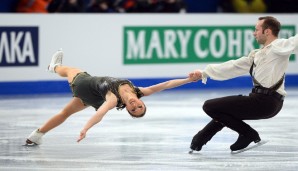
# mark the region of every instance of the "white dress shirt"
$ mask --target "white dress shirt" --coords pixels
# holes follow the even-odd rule
[[[248,73],[253,62],[255,65],[253,69],[253,75],[256,80],[264,87],[269,88],[277,83],[282,77],[284,75],[289,63],[289,58],[292,53],[298,53],[298,33],[296,35],[287,39],[277,39],[273,41],[269,44],[261,49],[257,49],[250,52],[249,56],[244,56],[236,60],[232,60],[219,64],[211,64],[207,65],[203,72],[202,81],[205,85],[207,81],[207,77],[216,80],[226,80],[240,76]],[[277,91],[280,95],[287,95],[284,87],[284,80],[283,83]]]

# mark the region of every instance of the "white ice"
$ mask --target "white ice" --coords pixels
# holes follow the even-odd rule
[[[0,170],[18,171],[23,170],[68,170],[73,171],[77,170],[132,171],[139,170],[144,171],[169,170],[231,171],[235,170],[248,171],[298,171],[298,89],[288,89],[288,95],[285,100],[283,109],[276,117],[264,120],[246,121],[258,131],[262,139],[270,141],[264,145],[236,155],[231,155],[229,147],[237,138],[237,134],[226,127],[220,132],[199,152],[188,154],[191,138],[211,120],[203,111],[202,106],[205,100],[218,97],[235,94],[248,94],[250,90],[231,90],[210,89],[212,90],[188,91],[164,91],[150,97],[144,97],[143,99],[147,106],[147,113],[144,118],[134,119],[129,116],[126,111],[111,110],[102,121],[88,132],[87,138],[80,143],[75,142],[84,123],[94,114],[94,108],[87,109],[72,116],[60,126],[47,133],[43,139],[43,144],[37,147],[26,147],[22,146],[25,142],[26,138],[32,131],[40,126],[49,118],[58,112],[71,98],[71,94],[61,95],[21,96],[13,97],[0,97]]]

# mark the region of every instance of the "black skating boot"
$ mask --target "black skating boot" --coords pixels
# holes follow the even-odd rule
[[[230,148],[232,151],[237,151],[245,148],[252,142],[253,142],[257,143],[261,141],[261,139],[258,134],[259,133],[255,132],[253,137],[255,138],[252,138],[252,136],[248,137],[250,136],[239,135],[237,141],[233,144],[230,146]]]
[[[200,131],[193,137],[190,147],[192,150],[199,151],[201,150],[203,145],[204,145],[218,132],[225,126],[219,122],[212,120]]]

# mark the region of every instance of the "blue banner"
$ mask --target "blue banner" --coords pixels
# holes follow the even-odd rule
[[[2,67],[19,66],[37,66],[39,57],[38,53],[39,47],[39,31],[38,27],[0,27],[0,66]]]

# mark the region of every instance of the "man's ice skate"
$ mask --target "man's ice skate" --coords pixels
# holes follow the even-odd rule
[[[248,146],[249,146],[250,143],[253,142],[257,143],[261,141],[261,140],[258,134],[257,135],[255,139],[253,139],[250,137],[245,136],[243,135],[239,135],[237,141],[233,144],[230,146],[231,151],[236,151],[246,148]]]
[[[265,144],[266,143],[270,141],[266,140],[268,141],[264,140],[262,140],[252,145],[249,145],[248,147],[235,151],[231,151],[231,154],[236,154],[244,152],[255,148]]]
[[[42,136],[45,134],[41,132],[37,129],[33,131],[29,136],[26,141],[25,147],[26,146],[33,146],[42,144]]]
[[[214,120],[212,120],[200,131],[193,137],[190,147],[192,149],[189,152],[189,154],[193,153],[193,151],[200,151],[205,144],[218,132],[224,127],[222,124]]]
[[[59,49],[58,51],[53,54],[51,61],[48,67],[48,71],[52,73],[55,73],[55,67],[61,65],[62,65],[63,53],[62,49]]]

